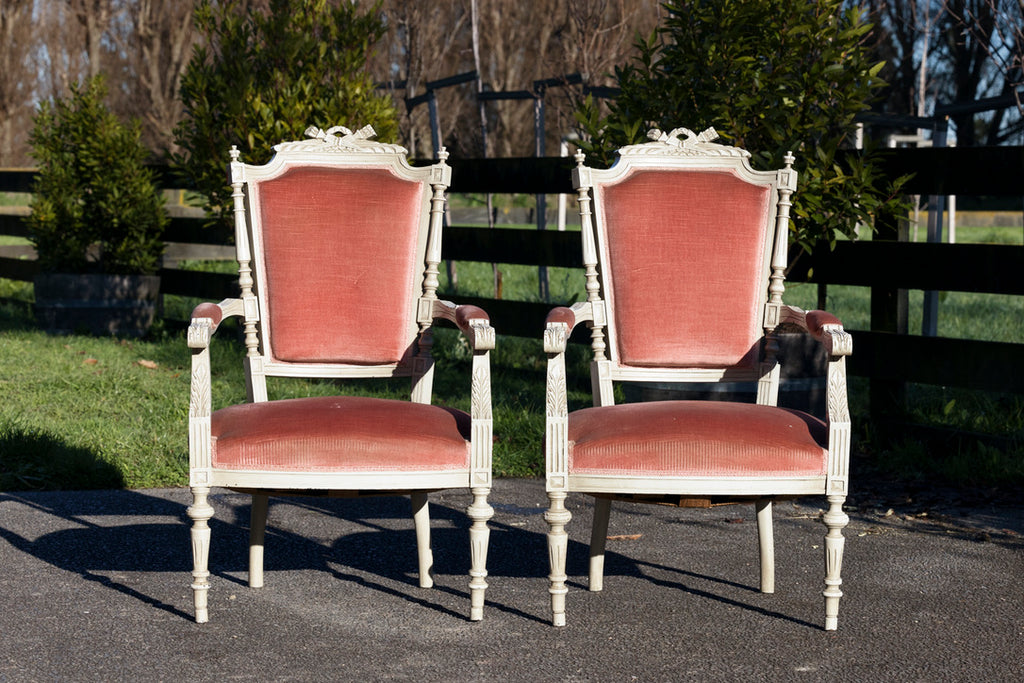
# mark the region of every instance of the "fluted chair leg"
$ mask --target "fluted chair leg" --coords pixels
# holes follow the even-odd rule
[[[417,545],[419,584],[421,588],[431,588],[433,584],[433,559],[431,545],[431,537],[428,502],[428,496],[426,492],[415,492],[410,495],[412,506],[413,516]]]
[[[843,510],[842,506],[845,496],[828,496],[830,506],[823,519],[828,531],[825,537],[825,547],[826,575],[825,580],[826,588],[823,594],[825,598],[825,630],[836,630],[838,625],[838,617],[839,601],[843,594],[840,588],[841,584],[841,571],[845,541],[842,531],[849,522],[849,518]]]
[[[194,563],[192,588],[194,600],[195,617],[196,623],[205,623],[209,620],[208,609],[209,572],[208,565],[211,531],[208,523],[215,511],[208,501],[210,487],[192,487],[193,502],[186,512],[193,522],[191,530],[191,539]]]
[[[494,511],[487,501],[487,497],[490,492],[490,488],[472,488],[474,498],[473,503],[468,507],[467,513],[472,523],[470,530],[471,558],[470,580],[471,602],[471,621],[480,621],[483,617],[483,610],[486,590],[488,586],[486,579],[487,574],[486,565],[490,532],[487,522],[492,518]]]
[[[773,506],[771,498],[764,498],[756,501],[755,505],[758,535],[760,566],[760,589],[762,593],[774,593],[775,587],[773,521]]]
[[[589,591],[596,592],[603,590],[604,563],[611,504],[611,499],[602,497],[595,498],[590,548],[589,569]]]
[[[549,526],[548,541],[550,572],[549,576],[552,613],[552,625],[557,626],[564,626],[566,622],[565,600],[567,592],[566,558],[567,554],[568,536],[565,527],[571,519],[572,515],[565,507],[564,503],[566,496],[565,492],[549,492],[549,508],[544,516]]]

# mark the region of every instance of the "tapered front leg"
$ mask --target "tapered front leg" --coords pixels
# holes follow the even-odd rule
[[[250,521],[249,562],[249,586],[253,588],[261,588],[264,584],[264,553],[265,533],[267,521],[269,498],[267,494],[252,494]]]
[[[826,572],[825,582],[826,588],[823,594],[825,598],[825,630],[836,630],[838,625],[838,617],[839,601],[842,596],[841,585],[841,571],[845,541],[842,531],[849,522],[849,518],[842,509],[842,505],[845,500],[845,496],[829,496],[830,509],[824,515],[823,520],[828,529],[825,539],[825,550]]]
[[[607,533],[610,515],[611,499],[600,497],[595,498],[594,514],[590,546],[589,583],[589,591],[596,592],[603,590],[604,563],[607,540]]]
[[[470,582],[471,598],[471,621],[480,621],[483,617],[483,610],[485,598],[485,592],[488,586],[486,579],[487,574],[486,565],[490,532],[487,522],[492,518],[494,511],[487,501],[487,497],[490,492],[490,488],[472,488],[474,499],[467,511],[469,518],[473,521],[470,530],[471,556]]]
[[[764,498],[756,501],[755,505],[758,535],[760,566],[760,590],[764,593],[774,593],[775,576],[774,567],[773,509],[772,499]]]
[[[419,582],[420,587],[430,589],[433,585],[433,561],[431,545],[431,537],[428,500],[427,492],[413,492],[411,496],[412,510],[417,543]]]
[[[194,597],[195,619],[197,623],[205,623],[209,620],[207,602],[209,586],[209,578],[208,563],[211,532],[208,522],[212,518],[214,510],[208,501],[210,487],[192,487],[193,503],[187,510],[188,515],[192,520],[191,538],[194,564],[192,588]]]
[[[547,538],[548,544],[550,571],[549,577],[552,612],[552,622],[554,626],[564,626],[566,622],[566,600],[567,588],[566,561],[568,537],[565,527],[571,519],[572,515],[565,507],[564,502],[567,494],[563,491],[549,491],[549,508],[544,517],[550,527]]]

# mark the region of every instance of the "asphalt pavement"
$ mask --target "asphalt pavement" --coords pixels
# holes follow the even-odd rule
[[[588,593],[585,577],[591,503],[585,496],[570,496],[568,626],[557,629],[549,625],[543,483],[538,480],[496,480],[493,493],[487,603],[483,622],[468,622],[468,492],[432,493],[435,588],[418,588],[414,536],[407,498],[342,499],[272,498],[266,552],[266,587],[252,590],[245,585],[248,496],[216,490],[211,559],[210,623],[197,625],[192,618],[187,489],[0,493],[0,681],[37,681],[973,681],[1021,680],[1024,668],[1024,505],[918,512],[895,509],[850,509],[838,632],[823,631],[823,502],[810,499],[776,505],[776,594],[759,593],[755,521],[751,506],[692,510],[614,503],[603,593]]]

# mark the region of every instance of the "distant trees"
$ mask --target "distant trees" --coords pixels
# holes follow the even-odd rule
[[[1024,4],[1018,0],[859,0],[854,3],[867,11],[874,28],[867,42],[876,57],[887,62],[880,75],[889,84],[877,109],[890,114],[930,115],[937,104],[967,103],[986,98],[1006,96],[1017,106],[980,115],[961,111],[952,115],[958,146],[1021,143],[1024,132],[1020,91],[1024,86]]]
[[[205,195],[209,212],[222,222],[230,225],[232,208],[224,174],[228,151],[235,144],[249,163],[269,162],[273,145],[284,140],[303,139],[306,128],[311,125],[326,129],[338,124],[359,127],[372,124],[381,140],[394,141],[397,133],[396,113],[390,97],[376,89],[366,63],[385,30],[379,14],[362,11],[355,3],[320,0],[270,0],[267,11],[245,10],[239,0],[201,0],[194,18],[204,40],[193,52],[180,85],[184,116],[175,129],[175,141],[183,151],[173,159],[197,189]]]
[[[489,92],[532,91],[534,80],[554,78],[575,72],[582,73],[585,85],[610,85],[610,69],[632,54],[635,35],[650,33],[661,15],[660,0],[532,0],[523,3],[506,0],[455,0],[433,3],[411,0],[383,0],[382,11],[389,31],[373,69],[379,81],[405,81],[405,89],[393,91],[398,102],[424,94],[427,82],[475,70],[474,46],[480,58],[480,88]],[[456,154],[480,157],[483,153],[479,112],[475,96],[479,84],[473,82],[436,91],[442,140]],[[529,156],[534,148],[532,100],[488,101],[484,106],[492,156]],[[546,98],[549,114],[549,150],[560,136],[574,129],[572,113],[581,91],[552,88]],[[426,106],[420,106],[401,116],[402,137],[418,156],[429,154],[430,135]],[[476,8],[478,45],[473,45],[472,14]]]
[[[4,0],[0,5],[0,166],[29,164],[27,134],[37,102],[69,95],[71,86],[102,74],[108,85],[107,103],[122,119],[139,118],[142,124],[142,141],[156,156],[172,148],[171,130],[182,114],[177,95],[181,75],[196,36],[192,24],[193,3],[174,0],[70,0],[41,2],[34,0]]]
[[[0,6],[0,166],[14,166],[29,165],[27,136],[30,125],[34,79],[32,62],[29,57],[30,50],[35,40],[35,27],[31,19],[34,4],[33,0],[5,0]]]
[[[857,8],[843,11],[840,0],[745,0],[741,2],[706,3],[699,0],[670,0],[664,4],[669,14],[652,37],[639,43],[639,56],[615,71],[621,93],[610,106],[610,114],[603,118],[590,102],[581,108],[579,121],[588,138],[583,146],[598,159],[609,164],[614,148],[644,141],[648,126],[668,131],[683,125],[697,132],[713,125],[727,143],[750,150],[755,168],[780,168],[788,151],[796,153],[801,190],[794,197],[793,213],[800,219],[792,224],[791,242],[810,251],[820,239],[833,244],[841,235],[853,235],[858,223],[872,224],[876,214],[896,192],[871,163],[870,155],[846,159],[837,152],[855,146],[856,115],[866,110],[882,83],[876,76],[882,65],[872,61],[861,41],[870,28]]]
[[[420,0],[362,0],[357,6],[380,17],[386,30],[367,68],[376,83],[404,81],[405,87],[390,90],[399,114],[400,138],[418,157],[429,153],[430,132],[425,104],[406,111],[406,99],[425,94],[425,83],[474,70],[478,53],[481,80],[436,91],[442,139],[456,154],[482,155],[480,110],[475,91],[532,90],[532,82],[579,71],[587,86],[612,85],[609,74],[635,54],[635,37],[646,36],[666,16],[660,0],[446,0],[437,3]],[[0,165],[30,164],[26,139],[37,102],[68,94],[70,85],[102,72],[109,86],[108,105],[123,118],[134,116],[143,122],[143,141],[155,154],[178,153],[171,131],[183,114],[178,88],[193,45],[203,41],[192,22],[197,0],[3,0],[0,4]],[[887,62],[880,75],[889,85],[876,109],[893,114],[931,114],[935,102],[951,103],[1016,93],[1023,85],[1024,11],[1021,0],[845,0],[844,4],[867,10],[874,29],[862,39],[876,60]],[[533,153],[531,101],[490,101],[483,105],[492,155],[520,155]],[[1020,112],[1012,108],[1001,113],[957,114],[954,119],[959,145],[1019,142],[1022,128]],[[572,113],[583,90],[552,87],[546,92],[550,152],[560,136],[574,128]],[[242,16],[269,9],[270,0],[232,0],[229,4]],[[325,0],[325,8],[349,3],[353,0]],[[474,47],[471,15],[477,15],[477,41]]]

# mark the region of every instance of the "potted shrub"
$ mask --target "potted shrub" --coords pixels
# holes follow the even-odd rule
[[[36,250],[40,271],[35,280],[36,317],[42,327],[56,333],[86,331],[96,334],[143,335],[153,320],[159,286],[158,271],[164,246],[162,234],[168,220],[154,172],[143,165],[148,153],[140,141],[140,127],[137,120],[125,125],[102,103],[107,90],[100,77],[72,86],[70,96],[39,104],[29,142],[39,169],[34,184],[28,235]]]

